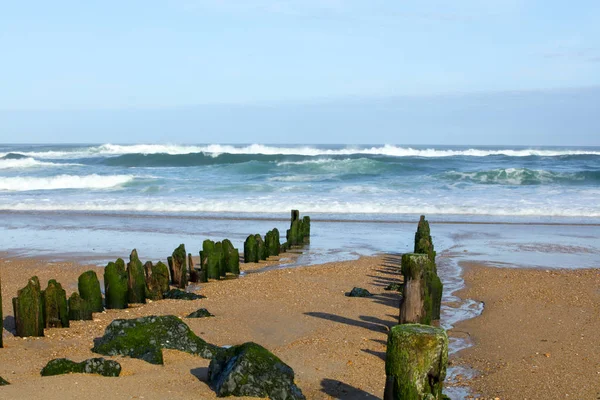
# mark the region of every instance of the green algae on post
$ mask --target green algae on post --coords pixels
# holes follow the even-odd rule
[[[402,255],[402,272],[404,279],[402,301],[400,308],[400,323],[412,323],[431,324],[432,320],[439,319],[443,286],[440,279],[435,272],[433,265],[427,254],[414,254],[411,253]]]
[[[56,280],[53,279],[48,282],[47,288],[42,293],[43,302],[44,322],[45,328],[65,328],[69,327],[68,307],[67,304],[66,292]]]
[[[102,312],[104,308],[102,301],[102,296],[98,279],[95,271],[89,270],[80,275],[78,279],[78,284],[79,296],[86,301],[91,312]]]
[[[26,286],[17,292],[17,297],[12,299],[16,330],[16,334],[21,337],[36,336],[44,336],[43,300],[39,280],[37,276],[30,278]]]
[[[92,320],[92,311],[89,306],[89,303],[84,299],[80,297],[79,293],[75,292],[68,299],[69,316],[69,320]]]
[[[114,262],[109,262],[105,268],[104,275],[105,297],[105,305],[107,309],[125,309],[128,305],[128,274],[125,268],[124,260],[119,258]]]
[[[148,261],[144,267],[146,275],[146,297],[151,300],[159,300],[163,298],[165,292],[169,291],[169,272],[167,266],[163,263],[159,261],[156,265],[153,265],[151,261]]]
[[[256,263],[259,261],[259,257],[258,244],[256,240],[256,235],[249,235],[246,240],[244,244],[244,263]]]
[[[173,252],[170,262],[170,266],[172,266],[171,272],[172,284],[184,290],[187,285],[188,279],[186,261],[186,255],[187,255],[184,244],[180,244]]]
[[[141,304],[146,303],[146,279],[144,267],[138,256],[137,250],[133,249],[130,255],[130,261],[127,265],[128,283],[128,303],[133,304]]]

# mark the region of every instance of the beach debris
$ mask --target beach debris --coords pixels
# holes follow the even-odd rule
[[[168,262],[172,280],[172,284],[184,290],[187,285],[188,279],[187,273],[186,258],[186,252],[184,244],[180,244],[173,252],[171,257],[168,257]]]
[[[5,386],[10,384],[10,383],[1,377],[0,378],[0,386]]]
[[[194,264],[192,254],[188,252],[188,258],[189,278],[189,282],[196,283],[199,281],[199,273]]]
[[[281,244],[280,243],[280,234],[277,228],[274,228],[266,233],[265,238],[265,243],[267,250],[267,256],[278,256],[280,253]]]
[[[426,325],[414,324],[405,324],[392,327],[388,336],[385,368],[386,372],[386,384],[383,398],[387,400],[424,399],[443,399],[442,391],[443,383],[445,378],[448,359],[448,338],[446,332],[442,329]]]
[[[259,252],[258,243],[256,240],[256,235],[249,235],[246,240],[244,244],[244,263],[255,263],[259,262]]]
[[[146,303],[146,280],[145,269],[138,256],[137,250],[133,249],[130,255],[130,260],[127,265],[128,283],[128,290],[127,292],[129,304],[141,304]]]
[[[351,297],[370,297],[374,295],[369,292],[369,291],[363,288],[358,287],[354,287],[349,293],[346,293],[346,296]]]
[[[272,400],[302,400],[306,398],[294,382],[294,370],[262,346],[252,342],[248,342],[240,345],[231,347],[219,353],[211,360],[208,371],[208,384],[216,393],[218,397],[235,396],[268,397]]]
[[[93,320],[92,311],[89,306],[89,303],[84,299],[75,291],[68,299],[69,316],[69,320]]]
[[[440,279],[435,272],[433,265],[427,254],[410,254],[402,254],[402,272],[404,279],[403,290],[402,295],[403,299],[400,306],[400,324],[410,323],[431,324],[432,320],[439,319],[440,314],[441,300],[443,286]]]
[[[51,376],[72,373],[81,373],[98,374],[107,377],[118,377],[121,372],[121,366],[118,362],[111,360],[107,360],[103,358],[91,358],[78,363],[65,358],[60,358],[49,361],[45,367],[41,371],[41,376]]]
[[[125,267],[124,259],[119,258],[114,262],[109,262],[105,268],[104,273],[105,297],[105,305],[107,309],[125,309],[128,305],[128,273]]]
[[[3,334],[2,336],[3,330],[3,318],[2,307],[2,303],[1,276],[0,277],[0,348],[3,348]],[[0,376],[0,385],[2,385],[2,379]]]
[[[383,289],[385,290],[388,291],[396,291],[401,292],[403,289],[403,284],[396,282],[392,282],[394,283],[391,283],[387,286]]]
[[[22,289],[18,290],[17,297],[12,299],[15,322],[17,336],[21,337],[36,336],[40,337],[44,335],[43,300],[39,280],[37,276],[33,276],[28,282],[26,286]]]
[[[414,253],[427,254],[435,268],[435,260],[436,254],[433,243],[430,233],[430,229],[429,224],[424,215],[421,215],[418,224],[417,230],[415,234]]]
[[[48,281],[47,288],[42,293],[43,304],[44,324],[45,328],[65,328],[69,327],[68,305],[67,304],[66,292],[56,280],[53,279]]]
[[[197,318],[214,317],[214,315],[209,312],[206,308],[201,308],[189,314],[186,318]]]
[[[287,248],[294,246],[300,246],[306,244],[310,242],[310,217],[305,215],[301,221],[298,210],[291,210],[291,223],[290,228],[287,232],[286,236],[287,242]]]
[[[219,352],[219,348],[206,342],[194,334],[186,324],[177,317],[172,315],[165,316],[150,316],[134,319],[116,319],[108,325],[103,336],[94,340],[93,352],[109,356],[121,355],[141,359],[153,364],[163,364],[162,349],[178,350],[197,355],[209,359],[215,356]]]
[[[80,297],[86,301],[91,312],[101,312],[104,310],[100,285],[95,271],[89,270],[80,275],[78,279],[78,289]]]
[[[155,266],[150,260],[144,266],[146,277],[146,298],[153,300],[159,300],[163,299],[164,295],[169,289],[169,272],[167,266],[159,260]]]
[[[184,291],[180,289],[171,289],[169,290],[163,294],[163,299],[182,300],[196,300],[200,299],[205,298],[205,296],[189,292]]]

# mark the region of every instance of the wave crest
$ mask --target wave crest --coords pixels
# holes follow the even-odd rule
[[[71,175],[60,175],[49,177],[4,177],[0,178],[0,191],[23,191],[46,190],[71,189],[104,189],[116,187],[132,181],[135,177],[130,175],[111,175],[105,176],[94,174],[85,176]]]

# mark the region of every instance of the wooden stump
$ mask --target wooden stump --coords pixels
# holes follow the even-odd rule
[[[17,336],[23,337],[34,336],[44,336],[43,302],[39,280],[37,275],[29,279],[27,286],[19,290],[16,297],[12,299]]]

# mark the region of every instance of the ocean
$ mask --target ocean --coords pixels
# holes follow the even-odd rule
[[[2,250],[32,255],[88,255],[98,262],[126,255],[133,246],[150,257],[165,258],[181,241],[193,242],[198,249],[204,237],[220,239],[229,236],[238,248],[249,233],[265,232],[275,226],[285,233],[291,208],[313,217],[315,235],[321,239],[314,240],[304,262],[314,263],[388,251],[406,251],[412,238],[403,239],[400,233],[414,231],[419,215],[425,214],[433,224],[459,224],[438,239],[452,245],[451,235],[474,224],[517,224],[512,228],[503,228],[501,236],[508,234],[522,248],[536,239],[531,227],[525,231],[517,226],[539,224],[545,238],[566,230],[542,228],[544,224],[579,225],[593,232],[586,236],[597,237],[600,221],[600,147],[519,147],[362,145],[179,145],[135,144],[137,145],[0,145],[0,206]],[[557,237],[558,244],[583,245],[587,239],[580,237],[576,243]]]

